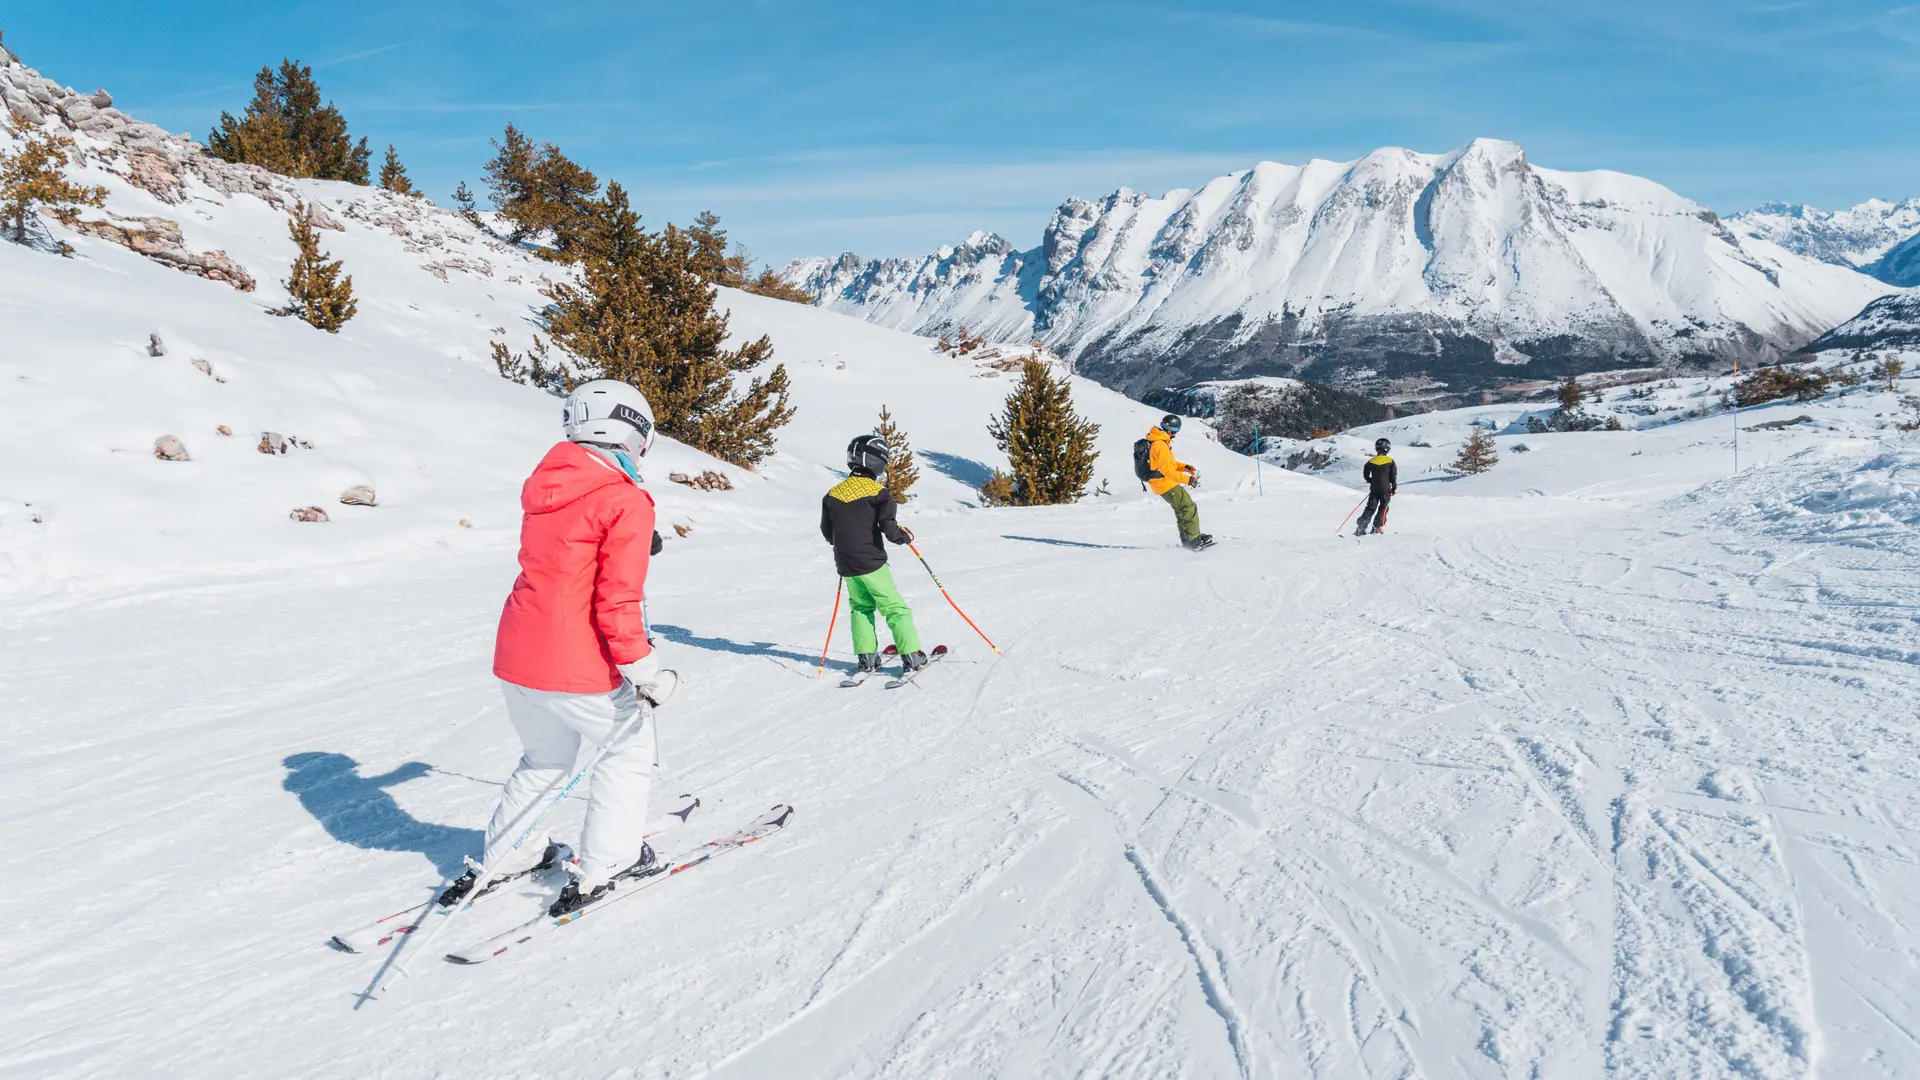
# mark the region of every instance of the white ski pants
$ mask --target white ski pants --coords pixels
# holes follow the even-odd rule
[[[486,852],[501,859],[500,870],[512,870],[536,861],[545,842],[532,836],[510,860],[495,847],[510,844],[539,810],[528,808],[558,792],[547,792],[550,784],[563,784],[572,774],[584,739],[590,753],[643,706],[630,683],[604,694],[574,694],[531,689],[502,681],[508,715],[523,744],[523,756],[507,783],[486,832]],[[644,717],[598,763],[590,776],[589,803],[577,853],[586,889],[635,863],[643,849],[651,782],[656,756],[655,722],[649,708]]]

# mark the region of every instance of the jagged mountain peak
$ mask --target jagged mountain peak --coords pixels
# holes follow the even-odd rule
[[[1650,180],[1609,171],[1563,172],[1535,165],[1517,143],[1483,137],[1442,155],[1384,146],[1349,162],[1262,163],[1156,196],[1123,186],[1098,199],[1067,198],[1054,211],[1037,245],[1023,251],[976,236],[920,259],[794,262],[787,275],[829,306],[898,328],[934,333],[962,324],[1004,340],[1040,340],[1071,358],[1082,372],[1133,393],[1205,379],[1300,375],[1390,397],[1444,397],[1593,368],[1773,357],[1798,347],[1887,290],[1871,280],[1728,227],[1709,209]]]

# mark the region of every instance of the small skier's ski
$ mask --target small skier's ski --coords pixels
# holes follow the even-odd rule
[[[890,680],[884,684],[884,689],[895,689],[912,683],[920,673],[947,656],[948,648],[944,645],[939,645],[929,652],[926,665],[916,670],[903,672],[900,676]]]
[[[760,840],[780,830],[789,822],[794,811],[790,805],[779,804],[737,832],[715,839],[671,862],[656,862],[598,901],[560,916],[550,916],[544,913],[520,925],[446,954],[446,960],[463,965],[480,964],[538,940],[550,932],[590,914],[601,911],[622,899],[631,896],[722,854]]]
[[[839,684],[841,688],[852,688],[862,684],[879,671],[877,665],[874,670],[862,672],[856,672],[844,679]],[[889,645],[880,656],[879,663],[884,665],[887,661],[897,658],[897,646]]]
[[[411,931],[437,902],[436,898],[377,919],[351,930],[334,935],[328,943],[336,949],[350,953],[363,953],[387,944]],[[542,863],[516,874],[498,879],[466,901],[465,908],[471,908],[492,898],[514,892],[511,886],[533,876],[543,876],[574,858],[571,848],[564,844],[555,844]],[[683,793],[666,816],[677,820],[646,834],[651,838],[686,823],[701,803],[697,797]]]

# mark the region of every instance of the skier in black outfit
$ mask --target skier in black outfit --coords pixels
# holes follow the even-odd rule
[[[878,478],[886,470],[890,457],[883,439],[876,435],[861,435],[848,446],[849,475],[822,498],[821,535],[833,546],[836,570],[844,580],[852,611],[851,629],[860,672],[877,671],[879,660],[875,614],[887,622],[903,664],[903,676],[926,666],[930,658],[923,652],[911,610],[894,584],[882,538],[899,546],[912,543],[913,533],[896,522],[897,504]]]
[[[1397,492],[1397,465],[1388,454],[1391,447],[1388,439],[1382,438],[1375,442],[1376,456],[1368,460],[1363,467],[1363,477],[1369,486],[1369,494],[1354,535],[1378,534],[1383,532],[1390,500]]]

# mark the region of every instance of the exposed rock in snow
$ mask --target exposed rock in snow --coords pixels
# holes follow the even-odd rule
[[[154,445],[154,456],[162,460],[171,461],[185,461],[192,460],[183,444],[176,436],[168,434],[157,438]]]
[[[374,489],[367,485],[354,485],[343,491],[339,497],[340,503],[347,505],[355,505],[372,506],[376,505],[376,497]]]
[[[1920,288],[1880,298],[1869,304],[1857,315],[1807,346],[1803,352],[1814,353],[1829,350],[1875,349],[1920,350]]]
[[[1096,202],[1071,198],[1056,210],[1039,246],[1022,252],[997,235],[980,233],[920,260],[810,259],[788,264],[784,276],[826,305],[887,326],[929,334],[964,326],[998,341],[1041,341],[1071,358],[1077,371],[1134,395],[1189,381],[1262,375],[1300,375],[1376,396],[1428,389],[1438,380],[1455,393],[1592,369],[1772,358],[1802,345],[1887,289],[1869,277],[1737,234],[1708,210],[1650,181],[1611,172],[1568,173],[1534,167],[1512,143],[1481,140],[1446,156],[1384,148],[1352,163],[1267,164],[1158,197],[1122,189]]]
[[[113,220],[74,220],[68,224],[75,231],[120,245],[161,263],[190,274],[227,284],[242,292],[251,292],[257,287],[253,277],[221,251],[195,253],[186,249],[180,225],[170,219],[155,217],[132,217]]]
[[[328,515],[324,509],[318,506],[309,506],[294,508],[289,514],[290,519],[299,522],[316,522],[323,523],[330,520]]]

